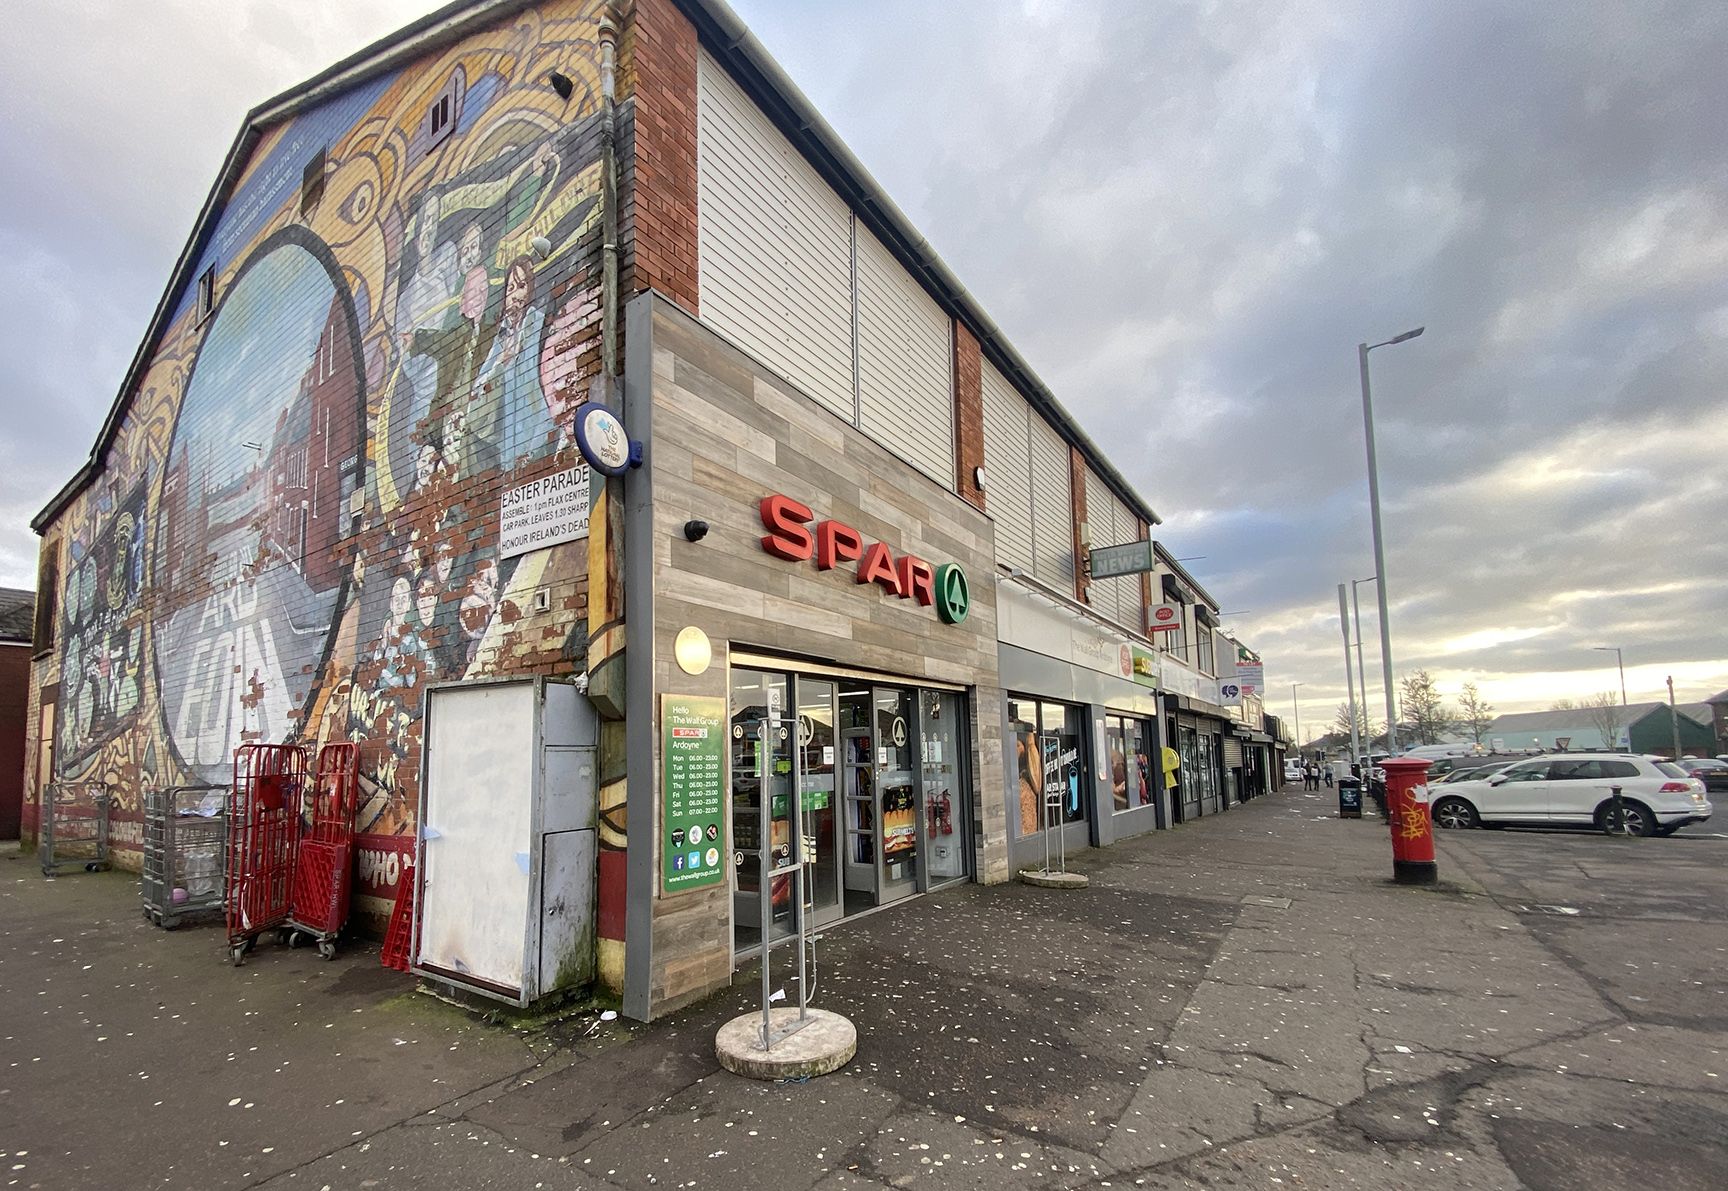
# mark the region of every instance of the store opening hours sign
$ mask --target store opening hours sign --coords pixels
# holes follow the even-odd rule
[[[725,786],[724,758],[726,702],[723,698],[664,694],[661,698],[661,738],[663,758],[663,777],[660,838],[662,889],[667,893],[711,885],[722,879]]]
[[[582,464],[506,490],[500,499],[500,534],[498,556],[500,560],[588,537],[591,495],[591,469],[587,463]]]

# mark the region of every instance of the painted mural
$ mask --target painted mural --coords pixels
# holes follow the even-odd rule
[[[215,309],[202,313],[189,283],[127,412],[104,474],[60,519],[67,545],[60,663],[63,687],[53,763],[59,778],[110,780],[121,795],[117,847],[135,846],[140,793],[152,785],[226,781],[234,747],[247,741],[360,742],[363,792],[357,830],[382,838],[412,830],[417,794],[419,709],[426,683],[501,673],[578,669],[585,661],[587,551],[579,544],[500,561],[495,554],[501,491],[575,462],[572,421],[598,371],[600,175],[594,4],[555,3],[525,10],[502,25],[306,109],[265,134],[189,275],[215,270]],[[545,83],[554,68],[576,83],[568,102]]]

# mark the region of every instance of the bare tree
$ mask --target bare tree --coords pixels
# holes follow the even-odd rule
[[[1459,726],[1470,732],[1475,743],[1480,744],[1494,717],[1494,706],[1482,698],[1474,682],[1468,682],[1462,685],[1459,701],[1460,712]]]
[[[1440,736],[1451,730],[1457,724],[1457,718],[1444,703],[1427,670],[1418,670],[1401,679],[1399,684],[1403,721],[1419,745],[1439,743]]]
[[[1350,704],[1342,703],[1337,706],[1334,719],[1329,728],[1329,732],[1346,740],[1350,738],[1352,729]],[[1356,712],[1356,732],[1365,740],[1369,733],[1369,722],[1363,708],[1357,707]]]
[[[1561,711],[1581,709],[1581,705],[1578,701],[1568,697],[1555,700],[1552,704],[1550,710]]]
[[[1580,706],[1591,726],[1601,733],[1604,749],[1614,749],[1619,747],[1620,734],[1626,720],[1626,710],[1618,693],[1610,691],[1592,695],[1581,701]]]

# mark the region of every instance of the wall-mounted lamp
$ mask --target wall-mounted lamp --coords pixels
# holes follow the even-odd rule
[[[574,83],[569,77],[558,71],[551,71],[548,76],[548,81],[560,98],[566,101],[570,99],[574,91]]]
[[[686,522],[683,527],[683,533],[687,540],[693,543],[698,542],[707,536],[710,526],[705,520],[693,519]]]

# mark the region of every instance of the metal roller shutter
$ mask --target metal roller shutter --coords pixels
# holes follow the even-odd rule
[[[987,359],[982,365],[982,394],[985,462],[987,478],[986,510],[995,522],[996,561],[1035,573],[1035,559],[1029,423],[1031,408],[1022,396]]]
[[[1038,578],[1069,593],[1074,589],[1075,576],[1072,527],[1073,505],[1069,476],[1067,444],[1042,417],[1034,415],[1029,421],[1034,519],[1034,572]]]
[[[703,320],[847,421],[856,421],[853,357],[852,213],[710,56],[698,54],[698,275]]]
[[[856,229],[858,322],[859,427],[945,487],[952,488],[954,468],[952,368],[952,325],[950,319],[868,230],[860,225]]]

